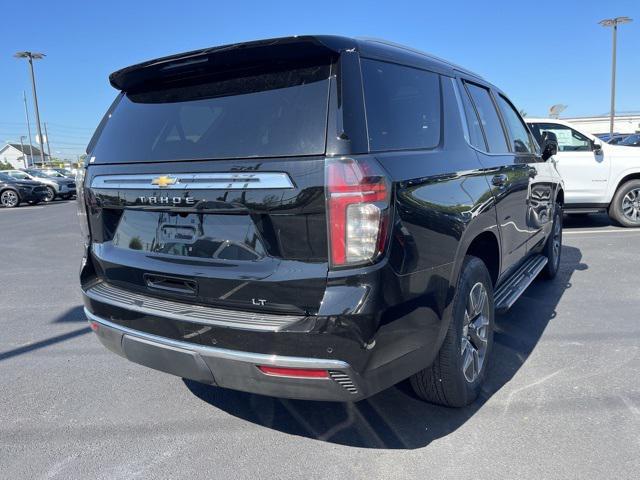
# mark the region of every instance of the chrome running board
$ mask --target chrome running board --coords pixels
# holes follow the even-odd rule
[[[504,313],[515,303],[546,265],[548,261],[547,257],[539,254],[530,258],[521,266],[504,282],[497,288],[494,297],[496,313]]]

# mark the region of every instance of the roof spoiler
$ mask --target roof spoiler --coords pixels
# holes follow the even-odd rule
[[[137,64],[112,73],[109,78],[111,85],[117,89],[124,91],[141,88],[149,84],[167,83],[181,78],[203,76],[218,71],[226,71],[253,65],[268,64],[288,64],[322,58],[335,57],[343,50],[357,47],[357,43],[349,38],[329,36],[301,36],[297,37],[287,37],[234,44],[198,50],[165,57]]]

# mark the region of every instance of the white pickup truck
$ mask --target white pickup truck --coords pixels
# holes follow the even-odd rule
[[[540,143],[545,132],[552,132],[558,139],[558,152],[549,161],[554,162],[565,183],[565,211],[569,213],[588,213],[607,210],[610,217],[619,224],[626,227],[640,227],[640,148],[607,144],[596,137],[580,130],[568,122],[556,119],[524,118],[533,133]]]

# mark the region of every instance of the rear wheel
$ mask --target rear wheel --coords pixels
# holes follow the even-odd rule
[[[19,195],[13,190],[4,190],[0,195],[0,204],[7,208],[13,208],[18,206],[20,202]]]
[[[487,365],[493,345],[494,311],[493,285],[488,271],[484,263],[476,257],[467,256],[464,261],[452,309],[452,318],[443,344],[434,362],[431,366],[412,376],[410,380],[413,388],[418,396],[430,402],[451,407],[460,407],[472,403],[478,396],[487,371]]]
[[[46,187],[47,193],[45,197],[44,197],[43,201],[48,203],[54,200],[56,195],[55,191],[52,186],[48,186]]]
[[[627,227],[640,227],[640,180],[632,180],[625,183],[619,187],[614,196],[609,208],[609,217],[622,226]]]
[[[552,230],[546,242],[544,249],[542,253],[547,257],[548,261],[542,272],[543,277],[550,279],[554,278],[557,274],[559,268],[562,250],[562,233],[563,221],[562,206],[556,203],[554,209],[554,214]]]

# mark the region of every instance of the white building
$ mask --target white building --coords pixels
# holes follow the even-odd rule
[[[610,116],[593,116],[591,117],[578,117],[568,118],[564,117],[561,119],[570,122],[585,131],[594,135],[610,133]],[[640,114],[619,114],[614,117],[614,132],[624,134],[640,132]]]
[[[8,143],[0,148],[0,161],[10,163],[13,169],[26,168],[41,163],[40,150],[36,147],[32,147],[28,145],[24,145],[13,143]],[[45,152],[45,162],[49,162],[49,157]]]

